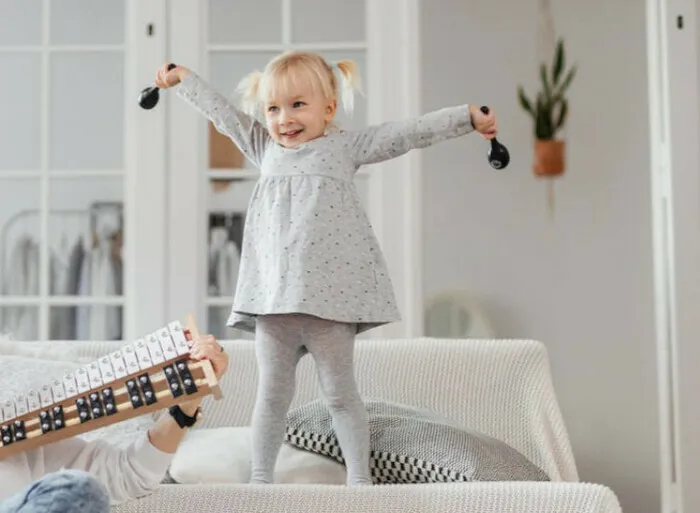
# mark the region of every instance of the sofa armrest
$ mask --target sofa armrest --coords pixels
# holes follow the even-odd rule
[[[310,513],[374,511],[463,513],[622,513],[616,496],[610,489],[601,485],[584,483],[548,482],[480,482],[464,484],[430,484],[373,486],[353,488],[333,485],[163,485],[160,490],[147,497],[114,507],[112,513],[219,513],[225,511],[248,513],[283,511],[287,513]]]

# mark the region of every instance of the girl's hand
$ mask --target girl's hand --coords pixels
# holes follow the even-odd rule
[[[476,105],[469,105],[470,112],[473,125],[476,131],[480,133],[486,140],[495,138],[497,134],[497,122],[493,110],[489,108],[489,113],[485,114],[481,111],[481,107]]]
[[[175,86],[189,74],[189,70],[182,66],[177,66],[171,70],[168,70],[168,66],[172,63],[166,62],[162,67],[157,70],[155,85],[161,89],[166,89]]]

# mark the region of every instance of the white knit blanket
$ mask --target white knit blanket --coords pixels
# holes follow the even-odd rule
[[[116,508],[113,513],[257,512],[284,511],[288,513],[311,513],[371,511],[473,513],[622,513],[614,493],[604,486],[580,483],[567,433],[553,389],[546,350],[542,343],[525,340],[491,340],[397,339],[393,340],[359,340],[357,346],[356,374],[362,395],[434,411],[472,429],[508,443],[549,475],[554,482],[483,482],[447,484],[391,485],[353,488],[324,485],[165,485],[155,494]],[[222,426],[249,426],[256,393],[257,371],[254,346],[251,341],[226,341],[223,345],[231,357],[231,368],[221,384],[225,398],[215,402],[209,397],[204,403],[205,416],[199,428]],[[308,356],[300,363],[294,407],[320,397],[313,362]],[[106,354],[123,343],[57,343],[54,348],[75,351],[80,357],[95,358]]]
[[[431,410],[471,429],[490,435],[512,446],[545,472],[553,480],[578,481],[578,475],[569,439],[552,384],[546,348],[540,342],[527,340],[461,340],[418,338],[416,339],[358,340],[356,352],[356,373],[361,395]],[[232,367],[221,383],[224,397],[215,403],[210,397],[204,401],[205,416],[199,427],[234,426],[249,426],[256,394],[258,374],[253,341],[239,340],[222,342],[230,357]],[[321,397],[312,358],[306,356],[300,363],[297,375],[297,388],[293,407]],[[123,346],[123,342],[52,342],[53,348],[95,359]]]

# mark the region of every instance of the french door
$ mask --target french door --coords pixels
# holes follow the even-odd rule
[[[96,1],[64,0],[4,0],[0,2],[0,65],[4,78],[0,83],[0,294],[0,331],[16,340],[81,339],[121,339],[124,333],[124,317],[130,310],[125,301],[125,276],[131,262],[124,257],[123,246],[130,236],[124,222],[126,173],[129,159],[126,104],[128,93],[128,5],[124,0]]]

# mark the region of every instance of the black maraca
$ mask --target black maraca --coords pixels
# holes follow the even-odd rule
[[[509,164],[510,158],[507,148],[494,137],[491,140],[491,147],[487,154],[489,164],[495,169],[503,169]],[[490,111],[487,106],[482,106],[480,111],[487,115]]]
[[[149,110],[155,107],[159,100],[159,91],[160,89],[156,86],[149,86],[151,87],[144,88],[139,95],[138,101],[140,106],[144,109]],[[172,63],[168,65],[168,71],[173,69],[177,66]]]

